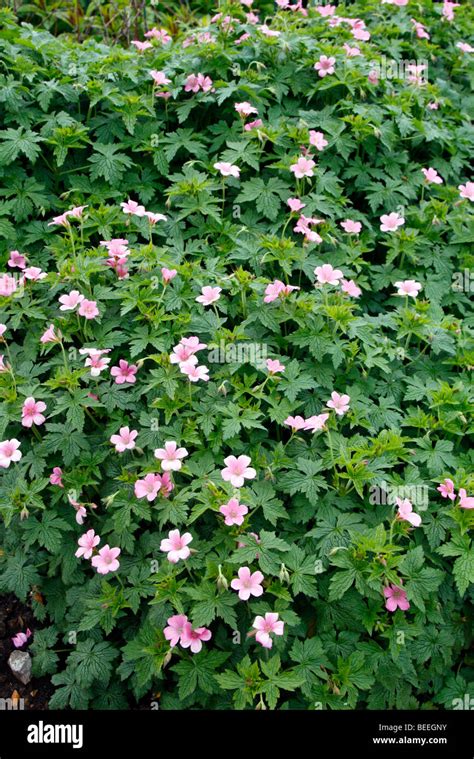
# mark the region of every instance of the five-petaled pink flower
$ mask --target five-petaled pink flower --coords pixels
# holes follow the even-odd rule
[[[163,631],[165,639],[169,641],[171,648],[175,647],[180,641],[184,626],[188,621],[188,617],[182,613],[177,615],[174,615],[167,619],[167,627],[165,627]]]
[[[149,473],[142,479],[137,480],[134,485],[134,492],[136,497],[140,499],[146,497],[149,502],[154,501],[162,487],[162,477],[158,474]]]
[[[225,517],[224,521],[227,526],[238,525],[238,526],[242,525],[244,521],[244,517],[248,512],[248,507],[244,504],[240,504],[237,498],[231,498],[228,503],[220,506],[219,510]]]
[[[52,323],[45,331],[41,337],[39,341],[43,344],[51,343],[60,342],[60,338],[55,333],[55,328]]]
[[[126,450],[133,450],[136,445],[135,440],[139,432],[135,430],[130,430],[128,426],[120,427],[119,434],[113,434],[110,438],[110,442],[115,446],[115,450],[120,453]]]
[[[137,381],[135,376],[138,370],[138,366],[133,364],[129,364],[126,360],[120,359],[119,361],[119,365],[111,368],[111,374],[115,379],[116,384],[122,384],[126,383],[133,384]]]
[[[318,61],[314,64],[314,68],[318,73],[319,77],[324,77],[327,75],[333,74],[335,70],[335,66],[336,60],[334,57],[328,57],[325,55],[321,55]]]
[[[257,615],[253,623],[253,627],[257,632],[255,638],[262,646],[268,649],[271,649],[273,644],[271,634],[279,636],[284,635],[284,622],[279,619],[279,614],[269,612],[263,617]]]
[[[15,648],[19,648],[25,644],[32,635],[31,629],[27,628],[26,632],[20,632],[11,638],[13,644]]]
[[[322,430],[325,426],[328,418],[329,418],[329,413],[323,413],[321,414],[312,416],[305,420],[304,430],[309,430],[314,432]]]
[[[232,177],[238,178],[240,175],[240,168],[237,166],[228,162],[217,162],[213,164],[214,168],[221,173],[222,177],[234,176]]]
[[[458,188],[460,192],[460,196],[461,198],[470,200],[471,202],[474,201],[474,182],[466,182],[466,185],[459,185]]]
[[[412,525],[416,527],[420,525],[422,521],[421,516],[417,514],[413,511],[413,506],[411,502],[407,499],[402,499],[397,496],[396,501],[398,508],[398,512],[397,514],[398,518],[404,521],[408,521]]]
[[[180,559],[185,560],[190,556],[191,552],[188,545],[193,539],[192,535],[186,531],[181,537],[179,529],[175,529],[168,532],[168,538],[162,540],[160,546],[161,551],[167,552],[167,560],[174,564],[177,563]]]
[[[342,271],[333,268],[332,264],[324,264],[315,268],[314,272],[317,278],[317,281],[321,284],[325,284],[338,285],[340,280],[343,276]]]
[[[443,180],[436,170],[431,167],[427,168],[422,168],[421,171],[425,177],[426,182],[436,184],[442,184]]]
[[[219,299],[222,288],[218,287],[204,286],[201,290],[201,295],[195,298],[195,300],[205,306],[208,306],[215,302]]]
[[[453,501],[456,499],[456,494],[454,488],[454,484],[452,480],[447,478],[438,486],[437,490],[441,493],[442,498],[447,498]]]
[[[78,558],[82,557],[85,559],[90,559],[92,556],[94,548],[100,543],[101,538],[97,535],[96,535],[94,530],[90,529],[78,539],[79,548],[76,550],[75,555]]]
[[[279,373],[285,372],[285,366],[277,359],[266,359],[266,367],[270,374],[273,375]]]
[[[474,497],[470,496],[467,496],[467,492],[464,488],[460,488],[459,493],[459,500],[460,498],[459,507],[466,509],[474,509]]]
[[[26,265],[26,257],[16,250],[12,250],[14,251],[10,251],[10,256],[7,265],[11,268],[16,268],[25,269]]]
[[[253,114],[258,114],[258,110],[247,101],[243,101],[234,105],[235,109],[239,115],[246,116]]]
[[[89,320],[93,319],[99,315],[99,311],[96,302],[88,299],[84,299],[80,304],[78,312],[79,314]]]
[[[299,415],[295,416],[289,416],[284,420],[283,424],[291,427],[294,432],[303,429],[305,429],[306,421],[302,416]]]
[[[120,564],[117,558],[120,555],[121,551],[119,547],[110,548],[107,543],[103,548],[99,550],[98,554],[92,557],[91,562],[92,566],[96,568],[98,573],[104,575],[117,570],[119,568]]]
[[[334,391],[331,394],[331,398],[326,404],[327,407],[333,409],[337,415],[342,416],[349,410],[350,396],[346,394],[340,395],[338,392]]]
[[[191,623],[187,622],[183,625],[183,630],[181,634],[181,646],[184,648],[190,648],[191,652],[196,654],[200,652],[202,648],[202,641],[208,641],[213,636],[210,630],[204,627],[193,629]]]
[[[315,174],[313,170],[316,164],[312,159],[304,156],[300,156],[295,164],[290,165],[290,170],[294,173],[295,177],[299,179],[305,177],[311,177]]]
[[[161,461],[161,466],[164,471],[178,471],[182,468],[182,463],[181,459],[185,458],[188,454],[187,448],[178,447],[176,441],[166,441],[163,448],[157,448],[154,452],[155,457]]]
[[[60,467],[54,467],[51,474],[49,478],[50,484],[58,486],[62,488],[64,488],[63,482],[62,481],[62,477],[63,473]]]
[[[209,369],[204,365],[197,365],[195,357],[191,356],[187,361],[179,364],[180,370],[183,374],[185,374],[190,382],[209,381]]]
[[[292,212],[296,213],[300,211],[307,206],[306,205],[306,204],[301,202],[298,198],[288,198],[286,202]]]
[[[60,310],[63,311],[73,310],[84,301],[84,296],[78,290],[74,290],[69,293],[59,297],[59,302],[61,303]]]
[[[407,598],[406,592],[400,587],[392,584],[392,585],[384,587],[383,592],[386,599],[385,607],[388,611],[395,612],[397,608],[399,608],[404,611],[408,610],[410,608],[410,604]]]
[[[422,285],[414,280],[407,280],[403,281],[399,281],[395,282],[395,287],[397,287],[397,294],[401,296],[410,297],[416,298],[422,288]]]
[[[165,267],[164,266],[161,270],[162,278],[163,278],[163,282],[166,286],[177,274],[177,270],[175,269],[169,269]]]
[[[359,234],[363,225],[360,222],[349,219],[345,219],[347,220],[340,222],[340,226],[343,228],[346,233],[353,234]]]
[[[309,135],[309,140],[310,144],[314,146],[317,150],[321,151],[328,145],[328,141],[325,138],[323,133],[319,131],[310,130]]]
[[[45,422],[45,418],[42,412],[46,410],[46,404],[42,401],[37,401],[32,397],[26,398],[22,408],[22,425],[29,428],[34,424],[38,426]]]
[[[251,458],[246,455],[240,455],[238,458],[232,455],[223,459],[226,466],[221,472],[222,479],[225,481],[229,481],[235,487],[239,488],[243,486],[245,479],[254,479],[256,476],[256,470],[252,467],[248,466],[251,464]]]
[[[293,291],[301,289],[299,286],[285,285],[281,280],[275,280],[274,282],[268,285],[265,290],[264,302],[269,303],[275,301],[277,298],[289,295]]]
[[[352,297],[359,298],[362,292],[356,283],[352,280],[341,279],[341,291],[347,294]]]
[[[142,218],[145,214],[145,206],[141,205],[136,201],[130,199],[125,202],[119,203],[124,213],[130,215],[135,215]]]
[[[405,219],[396,212],[393,212],[389,214],[385,214],[380,217],[381,224],[380,225],[380,231],[390,232],[395,231],[401,226],[405,224]]]
[[[11,439],[0,442],[0,467],[5,468],[9,468],[11,462],[18,462],[22,458],[22,454],[19,448],[21,443],[16,439]]]
[[[241,567],[238,571],[238,578],[234,578],[231,582],[232,589],[237,590],[240,599],[245,601],[249,599],[251,595],[257,597],[261,596],[264,591],[261,584],[264,579],[263,574],[259,571],[252,573],[248,567]]]

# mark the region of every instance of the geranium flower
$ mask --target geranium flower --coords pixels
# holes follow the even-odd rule
[[[142,479],[137,480],[134,485],[134,492],[136,497],[140,499],[146,497],[149,502],[155,500],[162,486],[162,480],[160,475],[158,474],[149,473]]]
[[[22,426],[30,428],[34,424],[38,426],[45,422],[45,417],[41,412],[46,411],[46,404],[42,401],[36,401],[32,396],[25,399],[22,409]]]
[[[88,356],[85,361],[85,367],[91,367],[91,377],[98,377],[102,371],[106,369],[111,359],[102,354],[109,353],[109,349],[98,350],[90,349],[80,349],[78,353],[84,354],[87,352]]]
[[[356,298],[360,297],[362,291],[353,280],[341,279],[341,290],[345,293],[352,297]]]
[[[277,359],[266,359],[266,367],[271,375],[279,373],[283,373],[285,370],[285,366]]]
[[[340,280],[343,276],[342,271],[333,268],[331,264],[324,264],[315,268],[314,272],[317,278],[317,281],[321,284],[325,284],[338,285]]]
[[[187,376],[189,381],[193,382],[204,381],[209,381],[209,369],[204,365],[197,365],[194,355],[185,362],[180,364],[179,367],[181,372]]]
[[[328,145],[328,141],[325,138],[323,133],[319,131],[310,130],[309,135],[309,140],[310,144],[314,146],[317,150],[321,151]]]
[[[223,459],[226,466],[221,472],[222,479],[225,481],[229,481],[234,487],[239,488],[243,486],[245,479],[254,479],[256,476],[256,470],[252,467],[248,466],[251,464],[251,457],[244,455],[240,455],[238,458],[232,455]]]
[[[73,310],[83,302],[86,297],[79,292],[80,291],[74,290],[69,293],[59,297],[59,302],[61,303],[60,310],[63,311]]]
[[[405,219],[396,212],[391,212],[393,213],[382,215],[380,218],[381,224],[379,230],[389,232],[396,231],[399,227],[405,224]]]
[[[397,608],[399,608],[404,611],[408,610],[410,608],[410,604],[407,598],[406,592],[400,587],[392,584],[392,585],[384,587],[383,592],[386,599],[385,607],[388,611],[395,612]]]
[[[60,342],[60,338],[55,334],[55,328],[52,323],[45,331],[41,337],[39,341],[43,344],[51,343]]]
[[[426,183],[442,184],[443,180],[435,169],[431,167],[427,168],[422,168],[421,171],[425,177]]]
[[[247,101],[243,101],[234,105],[235,109],[239,115],[246,116],[244,117],[254,114],[258,114],[258,110]]]
[[[79,548],[76,550],[75,555],[78,558],[90,559],[92,556],[94,548],[100,543],[101,538],[97,535],[96,535],[94,530],[90,529],[78,539]]]
[[[155,449],[154,454],[157,459],[161,460],[161,466],[164,471],[178,471],[182,468],[182,463],[181,459],[185,458],[188,454],[187,448],[178,447],[176,441],[166,441],[164,447]]]
[[[466,185],[459,185],[458,188],[460,192],[460,196],[461,198],[470,200],[472,203],[474,200],[474,182],[466,182]]]
[[[160,546],[160,550],[166,552],[167,552],[167,560],[174,564],[181,560],[185,560],[190,556],[191,552],[188,546],[193,539],[192,535],[186,531],[181,537],[179,529],[173,529],[168,534],[168,538],[162,540]]]
[[[169,641],[171,648],[175,647],[180,641],[183,632],[184,626],[188,621],[188,617],[182,613],[177,615],[174,615],[167,619],[167,627],[165,627],[163,631],[165,639]]]
[[[25,644],[26,644],[28,640],[32,635],[32,631],[28,628],[27,628],[26,632],[19,632],[11,638],[13,644],[15,648],[19,648]]]
[[[124,214],[131,215],[135,215],[142,218],[145,214],[145,206],[141,205],[136,201],[130,199],[125,202],[121,202],[120,205]]]
[[[307,206],[303,203],[297,198],[288,198],[286,202],[287,202],[288,207],[289,205],[291,211],[295,213],[300,211]]]
[[[349,219],[345,219],[347,220],[340,222],[340,226],[343,228],[346,233],[353,234],[359,234],[363,225],[360,222]]]
[[[135,430],[130,430],[128,426],[120,427],[119,434],[113,434],[110,438],[110,442],[115,446],[115,450],[120,453],[126,450],[133,450],[136,446],[135,440],[139,432]]]
[[[311,177],[315,174],[313,170],[316,164],[312,159],[304,156],[300,156],[295,164],[290,165],[290,170],[294,173],[295,177],[299,179],[305,177]]]
[[[201,295],[195,298],[195,300],[205,306],[208,306],[215,302],[219,299],[222,288],[218,287],[205,286],[201,288]]]
[[[119,365],[111,368],[111,374],[115,379],[116,384],[122,384],[126,383],[133,384],[136,382],[136,374],[138,370],[138,366],[133,364],[130,365],[126,360],[120,359],[119,361]]]
[[[255,638],[264,648],[271,649],[273,644],[271,636],[273,634],[279,636],[284,635],[284,622],[279,619],[279,614],[269,612],[263,617],[257,615],[253,623],[253,627],[257,632]]]
[[[120,555],[121,551],[119,547],[110,548],[107,543],[103,548],[99,550],[98,554],[92,557],[91,562],[92,566],[96,568],[98,573],[104,575],[117,570],[119,568],[120,564],[117,558]]]
[[[64,488],[63,482],[62,481],[62,477],[63,473],[60,467],[54,467],[51,474],[49,478],[50,484]]]
[[[184,648],[190,648],[191,652],[195,654],[200,652],[202,648],[202,641],[207,641],[211,639],[212,635],[211,631],[204,627],[193,629],[191,623],[185,622],[181,635],[181,646]]]
[[[454,490],[454,484],[452,480],[447,477],[437,488],[443,498],[447,498],[453,501],[456,499],[456,494]]]
[[[225,517],[224,521],[227,526],[238,525],[238,526],[242,525],[244,521],[244,517],[248,512],[248,507],[244,504],[240,504],[237,498],[231,498],[228,503],[220,506],[219,510]]]
[[[338,392],[334,391],[331,394],[331,398],[326,404],[326,406],[334,410],[338,416],[342,416],[349,410],[350,396],[346,394],[340,395]]]
[[[237,590],[240,599],[245,601],[249,599],[251,595],[255,597],[260,597],[264,591],[261,584],[264,579],[264,575],[259,571],[252,573],[248,567],[241,567],[238,571],[238,578],[234,578],[231,582],[232,589]]]
[[[0,442],[0,467],[5,468],[9,468],[11,462],[18,462],[22,458],[22,454],[19,448],[21,443],[16,439],[11,439]]]
[[[330,75],[334,73],[335,69],[336,59],[333,57],[328,57],[325,55],[321,55],[318,61],[314,64],[314,68],[318,73],[321,78],[325,77],[326,75]]]
[[[90,321],[99,315],[99,311],[97,306],[96,301],[89,300],[84,298],[80,304],[78,311],[79,315],[83,316]]]
[[[265,290],[264,302],[267,303],[273,302],[275,300],[279,297],[289,295],[292,291],[301,289],[298,286],[286,285],[280,280],[275,280],[274,282],[268,285]]]
[[[26,265],[26,257],[16,250],[12,250],[14,251],[10,251],[10,256],[8,262],[7,260],[7,265],[11,268],[16,268],[25,269]]]
[[[222,177],[232,176],[236,178],[240,177],[240,168],[237,166],[228,162],[217,162],[213,164],[214,168],[221,173]]]
[[[309,430],[315,432],[323,429],[329,417],[329,413],[323,413],[321,414],[312,416],[305,420],[304,429]]]
[[[131,44],[135,46],[138,52],[143,52],[148,49],[152,48],[152,44],[150,42],[146,41],[133,40],[132,39]]]
[[[474,509],[474,497],[470,496],[467,496],[466,490],[462,487],[459,491],[459,497],[460,501],[459,504],[461,508],[468,509]]]
[[[24,269],[23,274],[23,278],[30,281],[36,282],[46,278],[47,277],[47,273],[43,271],[38,267],[31,266]]]
[[[150,72],[156,86],[162,86],[171,83],[171,80],[166,76],[165,72],[153,69]]]
[[[407,280],[395,282],[395,287],[397,287],[397,294],[401,296],[413,297],[415,300],[418,295],[421,289],[422,289],[422,285],[414,280]]]
[[[303,429],[305,429],[306,421],[302,416],[298,415],[296,416],[289,416],[284,420],[283,424],[291,427],[293,431],[297,431]]]
[[[402,499],[397,496],[396,501],[398,508],[398,512],[397,516],[404,521],[408,521],[412,525],[416,527],[420,525],[422,521],[421,516],[417,514],[413,511],[413,506],[411,502],[407,499]]]
[[[177,274],[177,270],[175,269],[169,269],[165,267],[164,266],[161,270],[163,281],[165,285],[169,283]]]
[[[0,296],[4,297],[8,297],[12,295],[17,289],[17,283],[15,278],[10,276],[7,273],[0,275]]]

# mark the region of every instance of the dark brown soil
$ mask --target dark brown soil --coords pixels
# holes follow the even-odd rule
[[[33,633],[26,644],[22,646],[20,650],[28,650],[29,646],[34,639],[34,631],[38,624],[35,620],[30,607],[16,599],[14,595],[0,596],[0,699],[23,699],[24,710],[47,710],[49,700],[54,690],[48,677],[33,678],[28,685],[24,685],[15,678],[8,667],[8,659],[11,653],[15,648],[11,639],[18,632],[25,632],[28,627]],[[17,707],[21,708],[20,700]]]

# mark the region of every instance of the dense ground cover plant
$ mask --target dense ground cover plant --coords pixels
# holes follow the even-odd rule
[[[472,146],[472,13],[467,6],[424,1],[412,4],[368,2],[309,8],[281,6],[270,18],[235,2],[174,38],[159,28],[126,49],[87,39],[82,45],[18,23],[5,9],[1,34],[0,231],[1,414],[0,457],[0,589],[31,601],[39,625],[16,640],[33,653],[36,674],[50,674],[57,689],[50,707],[122,708],[141,698],[165,708],[449,708],[473,693],[472,626],[474,479],[468,437],[472,429],[472,259],[474,186],[468,164]]]

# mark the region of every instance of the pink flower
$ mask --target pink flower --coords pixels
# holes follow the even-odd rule
[[[304,429],[306,430],[310,430],[314,432],[321,430],[325,427],[326,422],[329,417],[329,413],[322,413],[322,414],[309,417],[305,422]]]
[[[474,497],[467,496],[466,490],[462,487],[459,491],[459,497],[460,501],[459,504],[461,508],[468,509],[474,509]]]
[[[316,274],[317,280],[320,284],[325,284],[338,285],[340,280],[343,276],[342,271],[333,268],[331,264],[322,264],[324,265],[315,268],[314,273]]]
[[[156,70],[151,70],[150,73],[154,81],[155,85],[162,86],[170,83],[172,81],[166,76],[165,72]]]
[[[385,607],[388,611],[395,612],[397,608],[399,608],[404,611],[410,609],[410,604],[407,599],[406,592],[401,587],[393,585],[384,587],[383,592],[386,599]]]
[[[171,648],[175,647],[180,641],[183,632],[184,626],[188,621],[188,617],[183,614],[170,616],[167,621],[168,626],[163,629],[165,639],[169,641]]]
[[[208,641],[213,636],[210,630],[204,627],[193,629],[190,623],[186,622],[183,627],[183,630],[181,636],[181,646],[184,648],[189,648],[194,653],[199,653],[202,648],[202,641]]]
[[[100,543],[101,538],[97,535],[96,535],[94,530],[90,529],[78,539],[78,543],[79,547],[75,553],[75,556],[78,558],[82,557],[85,559],[90,559],[92,556],[94,548]]]
[[[91,562],[92,566],[96,568],[98,573],[104,575],[117,570],[119,568],[120,564],[117,558],[120,555],[121,551],[119,547],[110,548],[107,543],[103,548],[99,550],[98,554],[92,557]]]
[[[285,371],[285,366],[277,359],[267,359],[266,363],[266,367],[271,375]]]
[[[64,488],[64,486],[62,480],[62,475],[63,473],[60,467],[54,467],[51,474],[49,478],[50,484],[58,486],[62,488]]]
[[[404,521],[408,521],[412,525],[416,527],[420,525],[422,521],[420,516],[413,511],[413,507],[411,502],[407,499],[402,499],[397,496],[396,501],[398,508],[398,517]]]
[[[321,151],[328,145],[328,141],[325,138],[323,133],[319,131],[310,130],[309,135],[309,141],[311,145],[315,146],[317,150]]]
[[[300,156],[295,164],[290,165],[290,170],[294,173],[295,177],[299,179],[305,177],[311,177],[315,174],[313,170],[316,164],[311,158],[307,158],[304,156]]]
[[[135,46],[138,52],[143,52],[148,49],[152,48],[152,44],[147,41],[143,41],[133,40],[132,39],[131,44]]]
[[[298,286],[286,285],[278,279],[273,282],[266,287],[265,292],[264,302],[267,303],[273,302],[275,300],[279,297],[289,295],[292,291],[301,289]]]
[[[461,198],[470,200],[471,202],[474,201],[474,182],[466,182],[466,185],[459,185],[458,188],[460,192],[460,196]]]
[[[237,166],[228,162],[217,162],[213,164],[214,168],[220,172],[223,177],[232,176],[236,178],[240,177],[240,168]]]
[[[25,427],[32,427],[33,424],[40,425],[45,422],[45,418],[42,413],[46,408],[46,404],[42,401],[36,402],[33,397],[27,397],[23,405],[22,412],[22,425]]]
[[[306,421],[302,416],[299,415],[294,417],[293,416],[289,416],[284,420],[283,424],[291,427],[294,432],[303,429],[305,429]]]
[[[434,168],[430,167],[427,169],[422,167],[421,171],[424,175],[426,180],[428,183],[441,184],[443,183],[443,179],[439,176],[437,171]]]
[[[423,39],[430,39],[430,36],[425,27],[421,22],[419,22],[412,18],[411,21],[414,27],[414,30],[418,38]]]
[[[19,448],[21,443],[16,439],[11,439],[0,442],[0,468],[9,468],[11,462],[18,462],[22,458],[22,454]]]
[[[18,633],[14,636],[11,639],[15,648],[19,648],[25,644],[31,636],[32,634],[31,630],[28,627],[25,633],[21,632]]]
[[[429,104],[428,102],[427,108],[431,110],[438,110],[439,108],[439,104],[436,102],[430,102]]]
[[[99,245],[106,247],[108,251],[110,256],[114,258],[126,258],[130,253],[127,247],[128,243],[128,240],[121,238],[115,238],[109,241],[101,241]]]
[[[31,267],[27,267],[24,271],[23,275],[24,279],[32,281],[40,281],[47,277],[47,273],[42,271],[41,268],[32,266]]]
[[[162,43],[162,44],[166,44],[172,41],[172,37],[165,28],[160,29],[153,27],[152,29],[145,33],[145,37],[149,38],[153,38]]]
[[[197,75],[193,74],[189,75],[186,80],[184,88],[186,92],[190,92],[197,93],[200,89],[204,92],[208,92],[212,87],[213,83],[211,78],[202,74],[203,73],[198,73]]]
[[[68,219],[69,214],[66,210],[64,213],[54,217],[53,218],[48,224],[47,226],[51,226],[55,225],[66,226],[69,224]]]
[[[264,617],[257,615],[253,623],[253,627],[257,632],[255,638],[262,646],[268,649],[272,649],[273,642],[270,636],[273,634],[280,636],[284,634],[284,625],[283,621],[279,621],[279,614],[267,612]]]
[[[120,203],[123,213],[130,215],[135,215],[142,218],[145,214],[145,206],[141,205],[136,201],[128,199],[128,201]]]
[[[251,574],[249,567],[241,567],[238,571],[238,579],[234,578],[231,582],[232,589],[237,590],[240,599],[245,601],[249,599],[251,595],[257,597],[261,596],[264,591],[261,584],[264,579],[263,575],[259,570]]]
[[[136,445],[135,440],[139,432],[135,430],[130,430],[128,426],[120,428],[119,434],[115,434],[110,437],[110,442],[115,446],[115,450],[120,453],[126,450],[133,450]]]
[[[71,217],[75,219],[79,219],[83,216],[83,212],[88,206],[86,205],[82,205],[84,206],[76,206],[65,213],[67,213],[69,217]]]
[[[177,270],[173,269],[169,269],[165,267],[161,268],[161,272],[164,284],[167,285],[177,274]]]
[[[334,390],[331,394],[331,398],[326,404],[327,407],[334,409],[337,415],[342,416],[349,410],[350,396],[346,394],[341,395]]]
[[[167,552],[167,560],[174,564],[177,563],[180,559],[185,560],[190,556],[191,552],[188,545],[193,539],[191,534],[186,532],[181,537],[179,529],[173,529],[168,534],[168,538],[161,541],[160,548],[161,551]]]
[[[185,458],[188,454],[188,451],[184,448],[178,447],[176,441],[166,441],[164,447],[165,448],[157,448],[154,452],[155,457],[161,461],[161,466],[164,471],[178,471],[181,469],[182,465],[181,459]]]
[[[91,376],[95,377],[99,376],[101,372],[105,370],[110,362],[110,358],[104,356],[103,354],[109,352],[109,349],[100,350],[90,349],[80,349],[79,353],[83,355],[87,353],[88,357],[85,361],[85,367],[91,367]]]
[[[415,300],[419,293],[422,288],[421,284],[413,280],[407,280],[395,282],[395,287],[397,287],[397,294],[401,296],[407,296],[413,297]]]
[[[242,525],[244,521],[244,517],[248,512],[248,507],[244,504],[240,504],[237,498],[231,498],[228,503],[220,506],[219,510],[225,517],[224,521],[227,526],[238,525],[238,526]]]
[[[84,298],[80,304],[78,312],[79,314],[89,320],[93,319],[99,315],[99,311],[97,306],[96,301],[89,300]]]
[[[288,206],[289,206],[291,211],[295,213],[300,211],[307,206],[303,203],[297,198],[288,198],[287,202],[286,200]]]
[[[187,376],[190,382],[209,381],[209,371],[208,367],[201,365],[197,365],[195,357],[191,355],[191,358],[184,362],[179,364],[180,371]]]
[[[263,121],[260,119],[256,119],[244,125],[244,130],[247,131],[251,131],[251,130],[259,128],[263,126]]]
[[[84,299],[84,296],[77,290],[71,290],[71,292],[66,295],[60,295],[59,301],[62,305],[58,307],[60,311],[72,311],[80,305]]]
[[[347,57],[356,57],[360,55],[361,55],[361,53],[360,49],[356,46],[351,46],[347,43],[346,42],[343,46],[343,47],[346,53]]]
[[[146,497],[149,502],[155,500],[162,486],[162,477],[158,474],[149,473],[143,479],[135,481],[134,488],[135,496],[139,499]]]
[[[201,295],[195,298],[196,301],[204,305],[204,306],[208,306],[215,302],[219,299],[222,288],[218,287],[205,286],[201,288]]]
[[[314,68],[318,73],[319,77],[324,77],[327,75],[333,74],[335,70],[335,66],[336,60],[334,57],[328,57],[325,55],[321,55],[318,62],[314,63]]]
[[[442,11],[442,15],[449,21],[454,21],[454,9],[461,6],[459,3],[452,2],[449,0],[444,0]]]
[[[235,110],[240,114],[238,115],[248,116],[252,114],[258,114],[258,110],[247,101],[243,101],[235,104]]]
[[[234,487],[239,488],[243,486],[245,479],[254,479],[256,476],[256,470],[252,467],[248,466],[251,464],[251,457],[244,455],[240,455],[238,458],[232,455],[223,459],[226,466],[221,472],[222,479],[225,481],[230,481]]]
[[[359,298],[362,292],[361,290],[353,280],[341,279],[341,290],[345,293],[352,297]]]
[[[151,225],[153,226],[160,221],[167,221],[167,216],[163,214],[151,212],[146,210],[144,216],[148,219]]]
[[[17,289],[17,283],[14,277],[12,277],[5,273],[5,274],[0,275],[0,296],[7,297],[11,296]]]
[[[368,75],[368,80],[371,84],[376,85],[380,82],[379,81],[378,72],[375,70],[371,70]]]
[[[454,484],[452,480],[447,478],[438,486],[437,490],[441,493],[442,498],[448,498],[453,501],[457,498],[454,489]]]
[[[52,323],[46,330],[41,337],[40,340],[41,344],[60,342],[60,338],[55,334],[55,328]]]
[[[116,384],[122,384],[126,383],[133,384],[137,381],[135,376],[138,370],[138,366],[133,364],[130,365],[126,360],[120,359],[119,361],[119,365],[111,368],[111,374],[115,379]]]
[[[393,212],[387,215],[382,215],[380,218],[381,223],[380,230],[387,232],[395,231],[401,226],[405,224],[405,219],[396,212]]]
[[[24,269],[26,266],[26,257],[20,253],[16,250],[10,252],[10,257],[7,264],[10,268],[17,268]]]
[[[363,225],[360,222],[349,219],[345,219],[347,220],[340,222],[340,225],[344,230],[347,233],[359,234]]]
[[[456,47],[460,49],[463,52],[470,53],[474,53],[474,47],[470,45],[471,44],[464,42],[460,41],[456,43]]]

